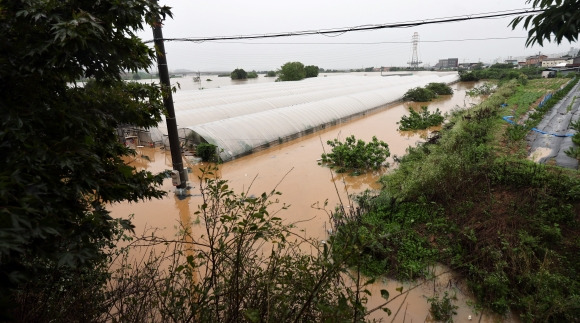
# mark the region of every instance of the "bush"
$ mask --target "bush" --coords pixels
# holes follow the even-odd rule
[[[462,72],[458,75],[460,75],[460,81],[465,82],[479,81],[479,77],[477,77],[475,73],[471,72]]]
[[[440,299],[438,295],[436,295],[427,299],[430,304],[430,312],[432,317],[435,321],[444,322],[453,322],[453,316],[457,314],[457,310],[458,306],[452,304],[452,300],[457,300],[456,296],[449,297],[448,292],[444,292],[444,296]]]
[[[209,161],[213,162],[217,161],[217,156],[218,158],[217,151],[216,153],[217,146],[212,144],[206,143],[201,143],[197,145],[196,150],[196,155],[201,158],[202,158],[203,161]]]
[[[352,169],[354,174],[373,169],[378,169],[390,155],[389,149],[387,144],[373,136],[372,141],[367,144],[362,140],[356,140],[354,134],[347,138],[344,143],[336,139],[327,142],[332,148],[332,152],[327,154],[323,152],[322,157],[322,163],[327,163],[331,167],[338,167],[338,172],[344,172]]]
[[[417,87],[407,91],[406,93],[403,97],[404,100],[408,100],[418,102],[427,102],[437,97],[437,94],[431,90],[425,88]]]
[[[453,89],[452,91],[451,87],[444,83],[429,83],[425,88],[432,91],[438,95],[449,95],[453,94]]]
[[[232,80],[243,79],[247,79],[247,72],[242,69],[236,69],[232,72],[231,72],[230,76]]]
[[[258,78],[258,76],[257,72],[253,71],[251,73],[250,71],[247,75],[247,78]]]
[[[411,130],[415,130],[426,129],[430,127],[439,125],[443,122],[444,118],[439,109],[432,113],[429,112],[427,106],[421,106],[422,112],[418,113],[411,108],[409,109],[410,115],[402,117],[399,123],[399,130],[406,131]]]

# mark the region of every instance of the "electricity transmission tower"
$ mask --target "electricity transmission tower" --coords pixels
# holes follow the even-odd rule
[[[412,69],[418,69],[419,65],[419,64],[423,63],[419,60],[418,55],[418,48],[419,36],[418,32],[415,32],[412,37],[412,57],[410,62],[408,62],[408,63]]]

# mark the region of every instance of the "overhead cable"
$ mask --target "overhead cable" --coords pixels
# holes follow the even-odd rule
[[[328,29],[275,33],[231,36],[196,37],[176,38],[164,38],[163,40],[168,42],[172,41],[181,42],[198,42],[198,43],[210,41],[231,40],[256,39],[273,38],[316,35],[337,36],[348,32],[361,31],[366,31],[395,28],[409,28],[423,25],[447,23],[457,22],[470,20],[489,19],[493,19],[507,17],[517,15],[523,15],[543,12],[543,9],[516,9],[512,10],[485,13],[465,15],[442,18],[429,19],[406,22],[364,25],[352,27],[348,27]],[[143,43],[149,43],[155,40],[148,40]]]

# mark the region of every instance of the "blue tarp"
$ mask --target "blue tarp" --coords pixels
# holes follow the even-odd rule
[[[561,134],[551,133],[540,130],[536,128],[533,128],[530,130],[535,131],[544,134],[550,135],[558,137],[571,137],[575,134]],[[504,116],[503,119],[507,122],[514,125],[518,126],[522,126],[516,123],[512,120],[513,116]]]

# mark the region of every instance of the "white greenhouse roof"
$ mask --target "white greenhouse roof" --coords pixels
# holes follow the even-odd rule
[[[190,129],[207,141],[218,146],[222,160],[227,161],[249,153],[254,149],[287,138],[294,138],[348,118],[399,100],[411,88],[422,86],[432,82],[452,83],[459,79],[458,74],[454,73],[439,73],[405,76],[375,76],[337,75],[326,77],[311,78],[295,82],[279,82],[238,85],[213,89],[184,91],[174,94],[174,102],[178,127]],[[164,121],[157,128],[163,134],[168,134]]]

